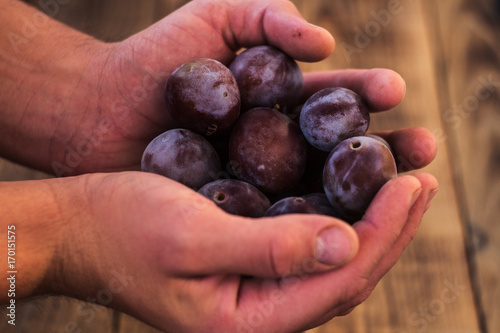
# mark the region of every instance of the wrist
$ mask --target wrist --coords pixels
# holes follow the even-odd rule
[[[93,187],[94,180],[100,176],[90,174],[76,177],[60,178],[51,179],[47,184],[57,208],[57,214],[58,222],[52,228],[52,246],[50,256],[51,260],[45,271],[38,291],[42,294],[53,294],[64,295],[82,299],[99,285],[98,276],[96,269],[99,259],[97,237],[91,208],[89,204],[89,188]]]
[[[62,180],[48,180],[13,182],[0,182],[0,215],[2,223],[0,233],[1,237],[0,244],[5,244],[1,248],[9,251],[9,259],[4,261],[0,264],[1,270],[0,276],[15,276],[15,291],[13,296],[17,299],[29,297],[50,292],[53,288],[50,281],[57,272],[65,246],[66,238],[72,226],[71,213],[67,202],[69,189],[76,180],[68,179]],[[0,280],[1,289],[6,291],[4,284],[10,283],[5,277]],[[0,302],[6,301],[7,294],[1,293]]]

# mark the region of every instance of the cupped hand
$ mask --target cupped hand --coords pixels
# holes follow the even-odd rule
[[[290,332],[317,326],[336,316],[345,314],[365,300],[382,276],[392,267],[415,234],[432,193],[437,187],[435,179],[427,174],[400,176],[386,184],[373,201],[363,219],[351,226],[340,220],[320,215],[292,215],[257,219],[243,218],[225,213],[208,200],[185,186],[161,176],[138,172],[80,175],[80,181],[85,180],[85,194],[75,193],[82,201],[78,217],[66,232],[55,262],[58,269],[52,270],[50,291],[85,299],[96,299],[104,305],[116,308],[167,332]]]
[[[110,44],[98,43],[93,57],[82,75],[81,85],[86,97],[85,102],[75,98],[67,116],[69,120],[60,122],[68,132],[68,141],[54,150],[54,160],[66,167],[52,170],[59,175],[80,174],[90,172],[136,170],[140,169],[140,160],[145,147],[156,135],[176,126],[168,114],[163,97],[164,84],[169,74],[182,63],[199,58],[214,58],[228,65],[240,48],[266,44],[277,46],[299,61],[318,61],[330,55],[334,48],[334,38],[324,29],[311,25],[304,20],[291,2],[285,0],[263,1],[246,1],[242,0],[224,1],[199,0],[189,3],[143,31],[121,42]],[[404,96],[405,84],[401,77],[393,71],[382,69],[364,70],[331,71],[305,74],[304,99],[325,86],[343,86],[353,89],[361,95],[373,111],[387,110],[398,104]]]

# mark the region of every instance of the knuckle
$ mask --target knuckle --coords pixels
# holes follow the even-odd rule
[[[190,260],[190,258],[197,258],[195,243],[192,236],[184,232],[178,232],[175,238],[170,238],[168,242],[163,242],[157,247],[159,248],[158,255],[163,268],[170,272],[180,273],[191,272],[197,268],[197,260]]]
[[[344,295],[344,303],[349,306],[353,308],[363,303],[370,295],[375,286],[368,278],[364,278],[360,277],[352,281],[354,282],[350,288],[346,288],[349,290]]]

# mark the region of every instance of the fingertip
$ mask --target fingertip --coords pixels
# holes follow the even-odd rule
[[[423,193],[420,206],[415,207],[417,210],[419,207],[423,210],[424,214],[430,207],[431,202],[434,197],[437,193],[439,189],[439,185],[438,181],[435,176],[428,173],[421,172],[419,173],[415,173],[414,176],[419,179],[421,183],[424,190],[422,191]]]
[[[414,134],[413,132],[414,138],[414,144],[416,145],[416,149],[420,149],[426,153],[424,158],[420,161],[416,161],[415,166],[416,169],[422,168],[429,164],[434,160],[437,155],[438,149],[438,144],[436,139],[434,135],[431,131],[426,128],[422,127],[413,128]]]
[[[414,176],[415,175],[401,175],[391,180],[390,182],[397,183],[397,185],[393,185],[401,189],[403,189],[407,191],[407,192],[411,194],[411,197],[413,197],[415,193],[420,192],[422,189],[422,184],[419,178]],[[410,202],[412,201],[414,200],[410,200]]]
[[[439,187],[439,183],[437,179],[434,175],[424,172],[417,172],[419,173],[414,173],[412,176],[418,179],[420,183],[421,183],[423,188],[425,188],[427,192],[435,192],[437,191]]]
[[[386,137],[386,139],[392,148],[398,167],[398,172],[405,172],[422,168],[431,163],[437,155],[438,147],[437,140],[431,131],[423,127],[413,127],[411,128],[401,129],[390,132]]]
[[[313,54],[314,57],[307,59],[303,59],[302,61],[316,62],[324,59],[331,55],[335,51],[336,43],[334,38],[330,32],[324,28],[316,25],[309,22],[306,22],[310,29],[312,29],[311,32],[317,36],[311,39],[316,40],[319,42],[316,48],[316,55]]]
[[[372,111],[383,111],[388,110],[398,105],[404,98],[406,91],[406,83],[400,74],[390,69],[378,68],[365,71],[365,77],[363,81],[364,87],[364,97],[367,103],[370,107]]]
[[[266,12],[263,21],[264,33],[269,44],[278,47],[293,58],[299,61],[310,62],[315,62],[323,60],[332,54],[335,48],[335,41],[332,35],[326,29],[310,23],[303,18],[293,3],[287,1],[272,3]]]

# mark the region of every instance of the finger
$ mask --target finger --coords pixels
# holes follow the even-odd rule
[[[301,15],[293,3],[287,0],[258,0],[254,1],[241,0],[233,2],[229,5],[221,6],[216,3],[217,8],[193,8],[193,12],[211,24],[213,28],[223,36],[225,42],[233,52],[242,47],[249,47],[268,44],[277,47],[292,57],[300,61],[312,62],[321,60],[327,57],[333,52],[335,45],[334,39],[329,32],[322,28],[309,24]]]
[[[362,221],[354,225],[359,237],[359,250],[357,255],[347,264],[336,270],[319,274],[311,274],[299,276],[291,276],[280,281],[279,285],[264,287],[251,281],[241,286],[239,304],[247,307],[247,311],[251,311],[254,300],[270,300],[279,296],[280,302],[275,302],[275,311],[268,324],[290,325],[290,329],[306,326],[310,323],[311,318],[320,318],[326,314],[332,309],[352,299],[365,289],[372,274],[397,240],[405,225],[411,206],[419,196],[422,190],[421,184],[417,178],[410,176],[402,176],[388,182],[379,192],[370,206]],[[271,327],[267,331],[272,331],[278,327]]]
[[[401,231],[400,235],[380,262],[369,277],[366,288],[352,299],[331,311],[327,316],[329,318],[339,313],[345,313],[349,311],[366,300],[375,287],[385,274],[394,266],[401,256],[404,251],[411,241],[416,235],[424,214],[429,206],[430,202],[437,191],[438,187],[438,183],[435,177],[426,173],[417,173],[412,176],[418,178],[422,186],[422,190],[418,198],[411,208],[409,212],[407,221]]]
[[[404,80],[398,73],[388,69],[377,68],[367,70],[355,69],[331,71],[322,71],[307,73],[304,74],[304,100],[316,92],[325,88],[334,87],[342,87],[350,89],[359,94],[372,112],[388,110],[398,105],[404,98],[406,87]]]
[[[256,18],[255,13],[261,13],[257,17],[262,24],[257,26],[256,19],[250,20],[244,20],[246,26],[240,26],[234,29],[235,33],[240,44],[245,47],[259,45],[267,42],[271,45],[275,46],[282,50],[293,58],[302,61],[313,62],[322,60],[329,56],[333,51],[335,47],[335,42],[331,34],[323,28],[309,24],[301,15],[293,3],[289,1],[280,0],[276,1],[254,1],[245,3],[252,3],[246,17]],[[241,22],[241,16],[237,11],[233,11],[232,23]],[[261,31],[257,29],[260,25]]]
[[[365,269],[366,277],[369,277],[372,270],[376,268],[378,263],[390,249],[392,245],[398,238],[406,223],[409,212],[415,201],[420,197],[422,190],[422,186],[420,182],[416,177],[410,176],[400,176],[390,181],[383,186],[372,201],[366,212],[360,221],[355,223],[354,227],[363,243],[363,249],[371,252],[366,256],[372,260],[366,260],[365,263],[369,264],[370,270]]]
[[[370,284],[374,287],[378,282],[394,265],[398,260],[410,242],[416,235],[427,207],[438,188],[438,183],[435,177],[427,173],[417,173],[412,175],[414,177],[418,179],[422,187],[420,194],[408,213],[408,218],[401,231],[400,235],[392,245],[390,249],[383,259],[373,272],[370,279],[371,280]]]
[[[276,278],[291,274],[297,269],[305,265],[308,270],[317,272],[329,270],[345,264],[356,254],[358,246],[357,236],[351,226],[340,220],[320,215],[291,215],[257,219],[243,218],[225,213],[214,205],[207,205],[199,214],[191,216],[194,221],[188,223],[191,227],[179,236],[174,247],[176,251],[170,251],[167,266],[172,273],[183,275],[227,274],[239,274],[262,277]],[[195,260],[186,260],[191,257]]]
[[[374,132],[372,133],[384,138],[391,147],[395,159],[400,173],[422,168],[431,163],[437,153],[437,143],[433,134],[427,129],[420,127],[416,127],[412,128],[402,129],[392,131]]]

